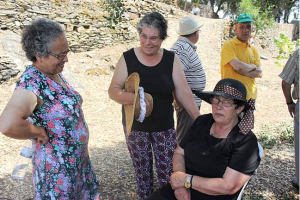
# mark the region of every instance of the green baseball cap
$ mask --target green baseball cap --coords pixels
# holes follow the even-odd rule
[[[236,22],[236,23],[245,22],[253,22],[254,21],[251,15],[246,13],[242,13],[244,14],[240,14],[237,19]]]

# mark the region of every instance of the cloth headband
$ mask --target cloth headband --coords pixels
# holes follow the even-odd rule
[[[246,134],[254,128],[254,116],[253,112],[255,109],[255,100],[250,98],[247,102],[249,106],[249,108],[244,114],[239,124],[238,124],[241,133]],[[217,85],[214,90],[216,92],[220,92],[233,96],[242,100],[246,101],[246,100],[242,93],[238,90],[237,89],[230,86],[224,85]]]
[[[235,88],[232,87],[227,85],[217,85],[214,90],[216,92],[220,92],[225,93],[232,96],[236,97],[240,99],[244,99],[245,101],[245,98],[241,92]]]
[[[253,112],[255,109],[255,100],[251,98],[250,98],[247,103],[248,103],[250,107],[245,113],[243,117],[238,126],[239,126],[240,130],[241,133],[246,134],[254,128],[254,116]]]

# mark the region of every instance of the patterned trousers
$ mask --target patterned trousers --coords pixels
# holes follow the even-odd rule
[[[168,183],[169,183],[170,175],[173,169],[172,166],[174,150],[175,150],[177,144],[176,139],[176,132],[173,128],[166,131],[158,132],[152,132],[132,131],[129,136],[125,133],[128,150],[129,150],[135,171],[138,190],[138,194],[141,199],[144,199],[151,194],[154,190],[153,179],[154,179],[153,172],[153,151],[154,153],[156,168],[158,183],[160,188]]]

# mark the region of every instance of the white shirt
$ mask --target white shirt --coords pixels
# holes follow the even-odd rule
[[[198,7],[194,7],[191,12],[192,14],[197,15],[199,16],[200,14],[200,9]]]
[[[202,66],[202,63],[196,51],[197,48],[198,47],[186,38],[181,36],[179,36],[178,40],[174,43],[170,50],[171,51],[177,54],[184,68],[184,72],[186,77],[187,82],[191,89],[201,91],[203,91],[206,85],[206,76]],[[198,106],[201,104],[201,99],[197,97],[197,96],[193,94],[195,101]]]

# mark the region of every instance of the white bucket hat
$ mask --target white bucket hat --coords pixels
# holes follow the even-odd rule
[[[185,17],[181,19],[179,23],[179,31],[178,29],[177,34],[182,35],[187,35],[191,34],[200,29],[203,25],[199,25],[195,19],[191,17]]]

